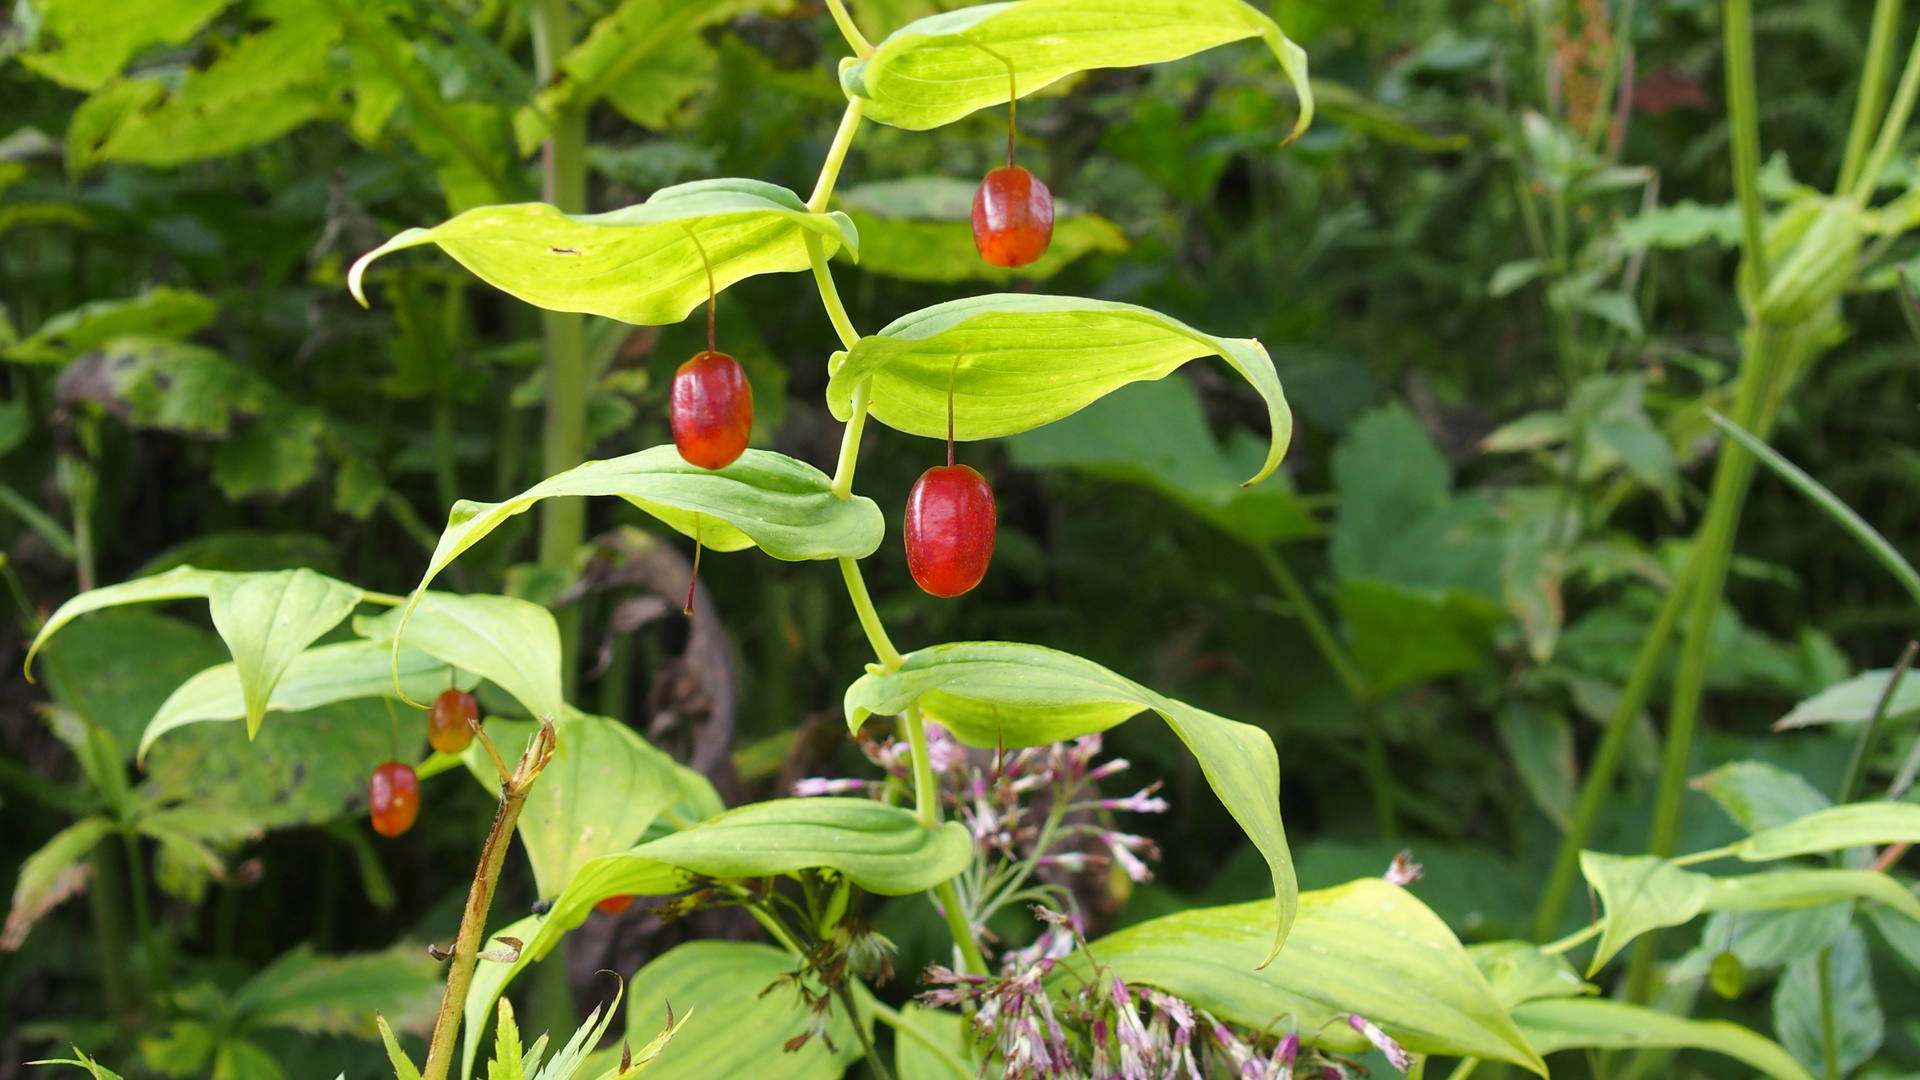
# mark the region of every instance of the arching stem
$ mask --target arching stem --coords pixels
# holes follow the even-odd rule
[[[683,228],[698,251],[705,269],[709,291],[708,314],[708,353],[717,352],[715,345],[716,309],[717,293],[712,265],[705,249],[692,229],[683,224]]]

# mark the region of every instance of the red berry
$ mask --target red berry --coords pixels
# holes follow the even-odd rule
[[[678,368],[671,387],[671,424],[676,446],[685,461],[714,471],[733,463],[745,450],[753,420],[753,398],[751,385],[739,363],[726,354],[709,350],[699,353]]]
[[[416,821],[419,810],[419,780],[413,767],[400,762],[390,761],[375,767],[369,785],[371,823],[375,831],[386,837],[397,836],[407,831]]]
[[[477,703],[473,695],[450,687],[437,696],[429,711],[429,741],[435,750],[444,753],[457,754],[465,750],[472,741],[472,725],[478,718]]]
[[[906,507],[905,542],[909,568],[916,582],[927,592],[938,597],[954,597],[973,589],[982,579],[992,558],[995,530],[995,505],[992,490],[982,475],[966,465],[948,465],[928,469],[913,487]]]
[[[977,249],[985,261],[996,266],[1010,268],[1028,265],[1044,255],[1049,246],[1053,229],[1053,201],[1048,187],[1024,168],[1012,165],[991,171],[977,189],[972,206],[972,224]]]
[[[595,904],[596,910],[615,916],[623,913],[631,904],[635,898],[632,894],[606,897]]]

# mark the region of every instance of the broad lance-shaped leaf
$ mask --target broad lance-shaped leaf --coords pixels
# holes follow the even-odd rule
[[[1525,1001],[1546,997],[1579,996],[1598,992],[1598,988],[1583,981],[1563,956],[1542,954],[1539,946],[1532,942],[1507,940],[1470,945],[1466,950],[1500,1002],[1508,1008]]]
[[[392,695],[394,682],[393,656],[387,644],[371,641],[349,641],[309,648],[291,660],[273,689],[267,711],[298,712],[345,700]],[[237,666],[227,662],[204,670],[177,688],[162,705],[143,732],[136,755],[141,761],[158,737],[177,728],[200,722],[240,720],[246,713]],[[454,667],[416,648],[401,648],[399,672],[402,689],[409,699],[424,701],[452,685],[468,691],[481,680],[477,673]]]
[[[1153,310],[1129,304],[1073,297],[1024,294],[989,294],[944,303],[906,315],[832,359],[827,403],[838,420],[850,418],[855,389],[862,380],[872,379],[871,414],[887,425],[912,434],[941,439],[947,437],[950,389],[954,438],[969,440],[1015,435],[1067,416],[1129,382],[1162,378],[1191,359],[1217,354],[1251,383],[1266,402],[1272,434],[1266,458],[1248,484],[1262,480],[1276,469],[1291,439],[1292,415],[1271,359],[1258,340],[1213,337]]]
[[[600,215],[565,215],[544,202],[475,208],[431,229],[409,228],[357,260],[348,274],[349,286],[363,305],[362,276],[371,261],[396,250],[434,243],[483,280],[531,304],[550,310],[584,312],[635,324],[658,325],[679,322],[709,297],[704,249],[711,264],[714,282],[720,290],[755,274],[804,270],[810,266],[803,231],[818,234],[830,255],[844,244],[858,258],[858,233],[844,213],[812,214],[795,194],[776,185],[745,179],[717,179],[664,187],[645,202]]]
[[[464,1006],[469,1020],[485,1018],[502,989],[523,967],[545,956],[564,934],[582,924],[596,903],[611,896],[667,894],[685,887],[693,876],[752,879],[816,868],[833,869],[867,891],[883,895],[905,895],[929,889],[961,873],[972,857],[973,843],[965,827],[954,821],[928,831],[910,811],[871,800],[854,798],[781,799],[747,805],[619,854],[601,856],[582,864],[544,916],[530,917],[496,933],[516,937],[527,943],[514,964],[481,964]]]
[[[1698,1048],[1730,1056],[1778,1080],[1814,1080],[1809,1073],[1780,1045],[1742,1026],[1725,1021],[1693,1020],[1622,1002],[1576,998],[1553,998],[1529,1001],[1513,1008],[1512,1017],[1531,1045],[1543,1055],[1569,1049]]]
[[[1756,832],[1733,846],[1733,853],[1744,861],[1764,861],[1870,845],[1920,842],[1920,806],[1911,803],[1867,802],[1832,807],[1787,823]]]
[[[1269,864],[1278,914],[1271,945],[1262,963],[1270,962],[1279,951],[1293,920],[1298,888],[1279,810],[1279,766],[1273,743],[1264,730],[1218,716],[1156,693],[1081,657],[1037,646],[998,642],[940,644],[908,654],[898,672],[865,674],[846,691],[845,708],[851,730],[856,733],[870,714],[897,714],[917,701],[928,716],[949,728],[960,741],[976,747],[1028,747],[1106,730],[1147,709],[1159,714],[1195,755],[1211,787]]]
[[[1330,1049],[1352,1053],[1367,1046],[1344,1020],[1349,1013],[1362,1014],[1412,1051],[1510,1062],[1546,1076],[1546,1068],[1515,1027],[1494,991],[1444,922],[1406,890],[1374,877],[1299,895],[1299,915],[1276,961],[1254,971],[1243,960],[1272,934],[1273,910],[1262,902],[1188,910],[1130,927],[1091,943],[1087,951],[1064,959],[1052,981],[1069,983],[1089,972],[1089,956],[1127,981],[1157,986],[1232,1022],[1266,1030],[1277,1021]]]
[[[865,116],[883,123],[912,130],[925,130],[955,121],[981,108],[1008,102],[1010,63],[1017,90],[1024,97],[1080,71],[1169,62],[1233,41],[1258,37],[1271,48],[1299,98],[1300,114],[1290,137],[1297,137],[1310,124],[1314,107],[1306,54],[1268,16],[1238,0],[1034,0],[981,4],[923,18],[894,31],[865,61],[842,61],[841,83],[849,97],[866,98]]]
[[[634,977],[628,1002],[627,1031],[644,1033],[659,1030],[671,1005],[675,1016],[686,1016],[683,1027],[641,1074],[643,1080],[718,1080],[749,1077],[753,1080],[840,1080],[863,1052],[863,1039],[854,1033],[853,1020],[837,1000],[829,1015],[816,1018],[804,1008],[794,986],[781,980],[793,975],[801,963],[789,952],[765,944],[712,940],[687,942],[648,963]],[[863,1029],[871,1026],[875,1013],[871,997],[856,980],[851,987]],[[817,1018],[825,1030],[788,1053],[787,1042],[806,1035]],[[808,975],[813,994],[824,996],[824,990]]]
[[[315,640],[342,621],[365,596],[358,588],[306,569],[259,573],[210,572],[184,565],[155,576],[88,591],[64,603],[45,624],[30,649],[26,662],[30,673],[34,654],[54,632],[81,614],[123,604],[200,597],[208,598],[213,622],[235,660],[250,738],[257,733],[275,686],[290,663]]]
[[[93,867],[85,861],[96,845],[116,831],[114,823],[105,817],[94,816],[81,819],[58,833],[20,865],[9,912],[0,935],[0,952],[17,950],[34,924],[55,906],[86,887]]]
[[[483,594],[466,595],[418,590],[405,608],[395,608],[377,617],[355,619],[354,631],[390,649],[390,672],[399,672],[402,646],[411,646],[456,667],[479,674],[513,695],[533,716],[559,718],[565,710],[560,681],[561,650],[557,624],[548,609],[517,598]]]

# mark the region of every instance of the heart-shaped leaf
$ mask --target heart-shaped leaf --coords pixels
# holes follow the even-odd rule
[[[409,646],[461,669],[479,674],[515,697],[533,716],[559,718],[566,710],[560,683],[561,651],[557,624],[547,608],[508,596],[433,592],[418,590],[405,608],[396,608],[374,618],[355,619],[355,631],[391,649],[390,672],[398,672],[401,649]]]
[[[1293,917],[1298,888],[1279,810],[1279,766],[1272,739],[1260,728],[1229,720],[1151,691],[1090,661],[1040,646],[997,642],[942,644],[908,654],[898,672],[865,674],[846,691],[844,708],[855,733],[870,714],[898,714],[916,701],[928,716],[948,727],[962,742],[978,747],[1038,745],[1105,730],[1146,709],[1158,713],[1193,752],[1211,787],[1269,864],[1279,916],[1267,962],[1279,951]]]
[[[292,659],[275,685],[267,706],[269,711],[296,712],[357,698],[393,695],[394,675],[392,651],[386,644],[372,641],[351,641],[309,648]],[[171,730],[198,722],[239,720],[246,715],[237,666],[227,663],[205,669],[177,688],[162,705],[143,732],[136,756],[143,761],[154,741]],[[477,673],[456,668],[418,649],[403,647],[400,653],[399,670],[401,688],[409,699],[425,701],[451,685],[470,690],[480,679]]]
[[[840,80],[849,97],[866,98],[865,116],[883,123],[912,130],[925,130],[955,121],[981,108],[1008,102],[1010,64],[1014,86],[1023,97],[1078,72],[1167,62],[1234,41],[1258,37],[1270,46],[1299,98],[1301,111],[1291,136],[1296,137],[1310,124],[1314,107],[1306,54],[1270,18],[1240,0],[1130,0],[1121,6],[1102,0],[1025,0],[1015,3],[981,4],[923,18],[894,31],[865,61],[843,63]]]
[[[1654,856],[1623,857],[1583,850],[1580,855],[1582,872],[1600,896],[1605,908],[1605,927],[1586,974],[1590,977],[1632,939],[1649,930],[1686,923],[1703,910],[1713,886],[1713,878],[1672,866],[1667,860]]]
[[[1920,805],[1888,802],[1870,802],[1842,805],[1819,811],[1787,823],[1758,831],[1733,846],[1733,853],[1744,861],[1765,861],[1868,845],[1920,842]]]
[[[1319,1044],[1338,1051],[1360,1051],[1366,1045],[1344,1020],[1348,1014],[1359,1013],[1415,1052],[1511,1062],[1545,1076],[1546,1068],[1515,1026],[1490,985],[1443,921],[1406,890],[1378,879],[1361,879],[1339,887],[1300,894],[1297,920],[1276,961],[1256,971],[1245,962],[1273,933],[1273,910],[1262,902],[1189,910],[1136,925],[1093,942],[1087,952],[1061,962],[1063,980],[1085,976],[1091,957],[1127,981],[1157,986],[1233,1022],[1264,1030],[1283,1016],[1305,1038],[1314,1031]]]
[[[33,656],[53,633],[81,614],[123,604],[201,597],[209,599],[212,620],[233,657],[241,689],[250,738],[257,733],[275,686],[288,666],[311,643],[346,618],[365,595],[358,588],[306,569],[258,573],[229,573],[182,566],[154,576],[87,591],[66,602],[47,620],[30,648],[26,662],[30,673]]]
[[[1777,1080],[1813,1080],[1809,1073],[1780,1045],[1748,1029],[1726,1021],[1694,1020],[1616,1001],[1564,997],[1529,1001],[1514,1007],[1511,1015],[1530,1044],[1542,1055],[1575,1048],[1604,1049],[1693,1048],[1709,1050],[1735,1058]]]
[[[1065,417],[1129,382],[1162,378],[1191,359],[1218,354],[1266,399],[1272,435],[1265,460],[1247,485],[1263,479],[1277,467],[1291,439],[1292,415],[1271,359],[1259,341],[1209,336],[1165,315],[1135,305],[1074,297],[1025,294],[988,294],[944,303],[906,315],[833,358],[827,403],[838,420],[850,418],[855,387],[871,378],[871,414],[887,425],[914,435],[946,438],[951,388],[953,437],[966,441],[1013,435]]]
[[[483,280],[533,305],[551,310],[583,312],[641,325],[677,323],[709,298],[706,255],[717,289],[758,274],[804,270],[810,266],[803,233],[817,233],[830,256],[842,244],[857,255],[858,233],[844,213],[813,214],[791,190],[748,179],[715,179],[662,188],[646,202],[603,214],[567,216],[545,202],[478,207],[430,229],[407,229],[356,261],[348,275],[349,286],[364,305],[362,279],[369,262],[393,251],[434,243]]]

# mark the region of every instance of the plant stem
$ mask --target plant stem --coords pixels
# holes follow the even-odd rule
[[[70,505],[73,521],[72,534],[77,586],[83,593],[96,585],[95,557],[91,516],[97,485],[97,476],[90,462],[76,455],[63,453],[56,460],[56,477],[58,486]]]
[[[485,925],[515,825],[533,785],[552,756],[556,731],[550,718],[530,742],[512,775],[502,786],[500,803],[475,873],[451,959],[446,986],[433,1032],[422,1080],[444,1080],[449,1072],[467,995],[485,933]]]
[[[100,973],[109,1013],[115,1022],[125,1027],[132,1027],[133,1000],[129,990],[126,972],[126,937],[123,911],[118,898],[123,895],[122,880],[111,845],[101,844],[91,855],[95,878],[88,892],[94,926]]]
[[[1474,1072],[1480,1063],[1481,1059],[1473,1058],[1465,1058],[1460,1061],[1453,1072],[1449,1074],[1448,1080],[1467,1080]]]
[[[1558,926],[1578,870],[1578,856],[1591,837],[1607,801],[1634,722],[1648,699],[1691,585],[1692,558],[1673,583],[1644,641],[1619,701],[1606,726],[1582,785],[1576,813],[1562,841],[1536,909],[1533,930],[1534,941],[1550,939]]]
[[[1764,240],[1764,209],[1759,188],[1760,154],[1756,81],[1754,71],[1752,17],[1752,0],[1725,0],[1723,19],[1723,45],[1734,185],[1742,222],[1743,274],[1751,274],[1752,281],[1739,283],[1752,288],[1751,296],[1756,300],[1763,294],[1769,276]]]
[[[168,980],[151,915],[139,836],[130,828],[123,828],[121,834],[124,844],[128,873],[128,886],[135,918],[136,931],[141,942],[148,966],[148,983],[152,998],[165,1012],[168,989]]]
[[[856,54],[863,59],[872,55],[875,50],[852,20],[844,4],[844,0],[826,0],[827,5],[838,28]]]
[[[1819,967],[1818,978],[1819,1004],[1823,1058],[1826,1080],[1842,1080],[1843,1075],[1839,1062],[1839,1051],[1831,979],[1831,965],[1832,947],[1821,949],[1818,958]]]
[[[1347,649],[1341,644],[1300,581],[1283,559],[1269,545],[1256,543],[1249,546],[1265,570],[1284,594],[1323,657],[1355,701],[1364,704],[1372,698],[1372,692]]]
[[[885,1067],[875,1050],[870,1036],[861,1020],[855,1000],[848,984],[844,982],[834,990],[847,1012],[857,1038],[865,1052],[867,1063],[879,1080],[892,1080],[891,1075]]]
[[[951,1047],[932,1037],[904,1018],[902,1014],[875,998],[869,1004],[876,1017],[894,1029],[897,1038],[902,1035],[910,1038],[941,1059],[953,1075],[963,1077],[973,1074],[976,1070],[975,1066],[962,1060],[954,1054]]]
[[[1871,749],[1878,739],[1888,710],[1896,692],[1920,650],[1920,641],[1914,641],[1904,650],[1876,704],[1875,710],[1856,743],[1846,772],[1837,793],[1836,803],[1841,804],[1851,802],[1862,778]]]
[[[969,973],[983,975],[988,973],[987,964],[969,925],[952,880],[937,885],[935,892],[956,945],[959,949]]]
[[[859,450],[871,399],[871,379],[863,379],[855,388],[852,401],[852,414],[843,432],[843,440],[835,474],[831,483],[832,492],[842,500],[851,499],[853,478],[857,467]]]
[[[1589,924],[1581,929],[1552,942],[1539,946],[1539,951],[1546,955],[1560,955],[1597,936],[1604,930],[1606,923],[1596,921]]]
[[[857,561],[842,556],[838,561],[861,624],[878,658],[889,673],[897,671],[904,659],[891,642],[873,606]]]
[[[1891,107],[1882,121],[1879,133],[1868,160],[1850,189],[1845,192],[1862,203],[1869,201],[1876,187],[1880,173],[1891,158],[1902,138],[1920,92],[1920,33],[1916,33],[1914,44],[1910,53]]]
[[[807,203],[809,211],[816,214],[825,213],[846,155],[861,122],[865,99],[854,98],[849,103],[825,158],[814,189]]]
[[[922,717],[917,701],[909,704],[902,716],[903,723],[906,729],[914,763],[914,782],[916,797],[916,815],[922,825],[929,829],[937,828],[941,820],[938,783],[931,765],[928,742]]]
[[[859,341],[860,336],[850,320],[840,298],[826,259],[822,239],[810,229],[803,231],[803,238],[809,257],[815,281],[830,320],[844,347],[850,351]]]
[[[1377,714],[1371,706],[1363,703],[1361,710],[1361,724],[1364,742],[1364,766],[1375,811],[1377,827],[1383,839],[1392,840],[1397,837],[1397,815],[1395,807],[1394,785]]]
[[[1852,115],[1841,170],[1834,191],[1849,191],[1855,184],[1886,100],[1888,79],[1891,72],[1891,57],[1900,20],[1902,0],[1876,0],[1866,55],[1866,62]]]

